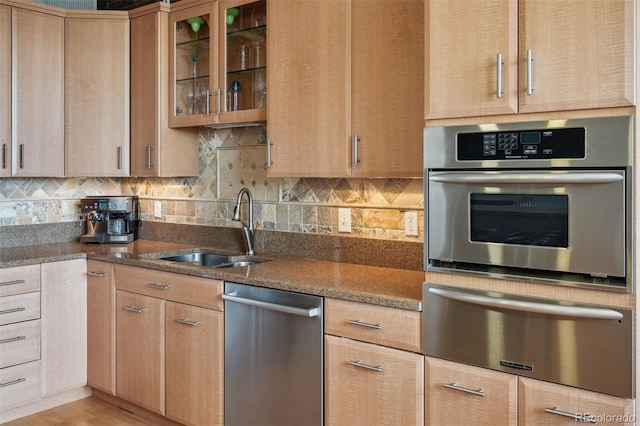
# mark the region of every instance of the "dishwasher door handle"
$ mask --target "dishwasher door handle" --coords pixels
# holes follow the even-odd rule
[[[320,312],[320,307],[312,307],[308,308],[294,307],[251,299],[240,297],[234,294],[223,294],[222,299],[226,301],[237,303],[284,313],[307,317],[317,317]]]

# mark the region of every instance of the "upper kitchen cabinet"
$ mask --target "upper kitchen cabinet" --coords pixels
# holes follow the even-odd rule
[[[170,108],[169,123],[171,127],[179,127],[205,125],[226,125],[266,121],[266,0],[255,2],[244,0],[222,0],[218,2],[207,2],[186,0],[172,7],[169,28],[169,60]]]
[[[52,8],[41,8],[47,12],[19,7],[13,7],[11,26],[11,123],[12,139],[11,148],[12,176],[24,177],[63,176],[64,170],[64,17],[55,14]],[[7,43],[4,35],[1,44]],[[0,31],[5,31],[5,24]]]
[[[168,126],[169,114],[168,53],[169,7],[167,3],[158,2],[154,4],[134,9],[130,13],[131,48],[130,52],[131,70],[131,176],[169,177],[198,175],[199,168],[198,157],[198,131],[196,127],[173,129]]]
[[[219,71],[220,79],[219,124],[265,121],[267,112],[267,64],[266,60],[267,18],[267,0],[256,1],[238,0],[220,0],[219,5],[220,50]]]
[[[120,11],[68,11],[69,16],[66,20],[65,49],[65,90],[66,176],[129,176],[129,22],[127,13]]]
[[[430,0],[426,2],[425,19],[426,56],[425,61],[425,119],[433,119],[626,106],[635,104],[633,71],[635,61],[634,44],[634,1],[591,1],[571,0],[563,1],[541,0],[465,0],[453,2]]]
[[[422,177],[422,142],[424,87],[423,2],[418,0],[391,1],[337,0],[319,2],[294,0],[269,3],[268,67],[278,71],[268,76],[269,94],[268,122],[270,176],[339,177]]]
[[[6,177],[11,176],[11,69],[11,6],[0,5],[0,151],[0,177]]]

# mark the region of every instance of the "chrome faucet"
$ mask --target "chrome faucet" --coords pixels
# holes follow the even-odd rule
[[[255,241],[255,234],[253,220],[253,197],[251,192],[247,188],[243,188],[238,192],[237,200],[232,219],[234,221],[240,222],[242,228],[242,232],[246,248],[247,255],[254,255],[255,253],[254,245]],[[249,223],[248,227],[241,219],[242,196],[246,194],[248,201]]]

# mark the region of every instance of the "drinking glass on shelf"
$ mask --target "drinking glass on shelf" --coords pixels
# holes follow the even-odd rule
[[[254,95],[254,108],[258,109],[266,107],[266,69],[256,69],[254,75],[254,81],[253,85]]]
[[[183,86],[182,96],[186,106],[187,106],[187,114],[191,116],[194,112],[195,96],[195,92],[194,81],[187,81]]]

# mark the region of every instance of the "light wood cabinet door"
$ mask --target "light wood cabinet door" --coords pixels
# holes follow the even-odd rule
[[[124,12],[111,12],[116,14],[102,14],[98,16],[83,17],[80,11],[77,15],[66,19],[65,74],[65,94],[66,118],[65,122],[66,144],[66,176],[129,176],[129,26],[128,15]]]
[[[529,0],[520,0],[519,42],[520,80],[519,112],[550,111],[635,105],[634,73],[635,59],[635,1]],[[526,54],[530,49],[533,59],[531,66],[532,94],[527,94]]]
[[[279,0],[268,4],[269,36],[267,40],[268,69],[278,71],[267,73],[268,97],[267,124],[270,143],[270,167],[267,173],[273,177],[349,177],[351,173],[351,2],[343,0],[311,1],[289,0]],[[390,81],[388,89],[393,88]]]
[[[352,177],[421,177],[423,173],[424,81],[424,1],[420,0],[353,0],[352,5],[352,48],[351,77],[352,101],[351,134],[358,138],[357,157],[352,159]],[[348,144],[345,151],[350,152]]]
[[[422,355],[327,335],[325,339],[325,423],[329,425],[347,425],[351,426],[380,424],[391,425],[424,425],[424,364]]]
[[[55,177],[64,176],[64,150],[65,142],[64,127],[65,123],[64,104],[64,17],[13,7],[12,12],[12,112],[12,170],[14,176],[27,177]]]
[[[425,42],[426,46],[425,69],[425,118],[430,119],[518,113],[518,0],[458,0],[454,1],[428,0],[425,5]]]
[[[0,177],[6,177],[11,176],[11,122],[12,114],[11,91],[11,7],[6,5],[0,5]]]
[[[448,424],[501,425],[517,425],[517,384],[518,376],[429,357],[425,357],[425,423],[433,425]]]
[[[585,390],[527,378],[520,377],[518,385],[519,399],[519,425],[574,425],[578,422],[593,420],[597,423],[611,423],[633,425],[635,421],[634,401],[630,399],[619,398],[612,396]]]
[[[114,267],[112,263],[88,260],[87,265],[87,384],[92,387],[101,390],[110,394],[115,395],[115,308],[115,294]]]
[[[156,3],[154,7],[132,11],[130,24],[131,38],[131,49],[130,53],[131,73],[131,176],[159,176],[166,177],[198,175],[198,128],[170,129],[168,125],[169,84],[168,77],[169,70],[167,49],[168,41],[168,3]]]
[[[43,375],[42,392],[44,397],[87,384],[87,308],[86,259],[76,259],[74,260],[46,263],[41,264],[41,294],[42,306],[41,310],[42,326],[42,361]]]
[[[164,415],[165,411],[165,368],[164,345],[164,300],[117,290],[116,295],[116,396],[127,400],[159,414]]]
[[[224,421],[224,313],[173,302],[165,302],[165,328],[166,342],[165,346],[166,380],[166,416],[178,422],[188,425],[222,425]]]

